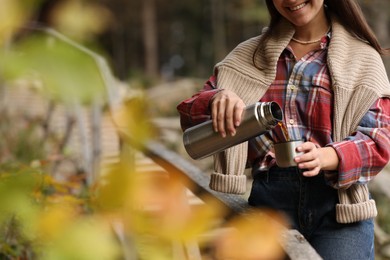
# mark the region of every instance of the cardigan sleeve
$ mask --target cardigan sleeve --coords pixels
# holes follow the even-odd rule
[[[244,173],[247,155],[247,142],[241,144],[226,150],[214,156],[214,170],[211,176],[209,187],[214,190],[226,193],[239,194],[245,193],[246,189],[246,177]],[[219,90],[216,83],[217,79],[216,76],[211,76],[204,86],[203,89],[191,97],[181,102],[177,107],[177,109],[180,114],[180,120],[182,129],[184,130],[194,125],[198,124],[211,118],[209,105],[212,98]]]

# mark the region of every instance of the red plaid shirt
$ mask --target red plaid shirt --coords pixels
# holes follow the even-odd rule
[[[332,146],[336,151],[340,161],[338,171],[330,172],[326,174],[329,184],[337,188],[347,186],[353,183],[366,183],[382,170],[389,160],[390,154],[390,98],[378,99],[362,119],[357,130],[341,142],[332,142],[333,94],[331,80],[326,62],[327,46],[325,45],[320,49],[310,52],[297,62],[291,48],[287,46],[278,61],[276,78],[266,93],[260,100],[261,102],[272,101],[276,102],[283,108],[284,120],[290,139],[304,139],[312,142],[321,147]],[[217,91],[216,76],[212,76],[206,83],[203,89],[192,97],[180,103],[177,107],[181,117],[181,124],[184,129],[210,119],[209,101]],[[271,149],[274,142],[283,138],[280,129],[276,127],[272,130],[249,141],[248,164],[261,170],[266,170],[275,164],[274,155]],[[329,41],[330,34],[325,41]]]

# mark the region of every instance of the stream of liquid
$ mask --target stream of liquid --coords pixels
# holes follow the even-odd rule
[[[284,137],[285,141],[290,141],[290,139],[287,128],[283,122],[278,122],[278,126],[279,124],[281,131],[282,129],[282,133]]]

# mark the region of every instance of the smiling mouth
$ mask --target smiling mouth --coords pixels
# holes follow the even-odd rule
[[[293,7],[289,7],[289,10],[292,11],[296,11],[301,9],[307,5],[308,1],[304,2],[303,3]]]

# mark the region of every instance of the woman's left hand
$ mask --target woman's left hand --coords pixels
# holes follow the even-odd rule
[[[338,168],[339,160],[336,151],[331,147],[324,147],[322,148],[317,146],[312,142],[306,142],[296,148],[298,152],[303,152],[303,154],[295,157],[294,159],[300,169],[306,169],[302,174],[307,177],[311,177],[315,176],[319,174],[321,170],[335,170]]]

